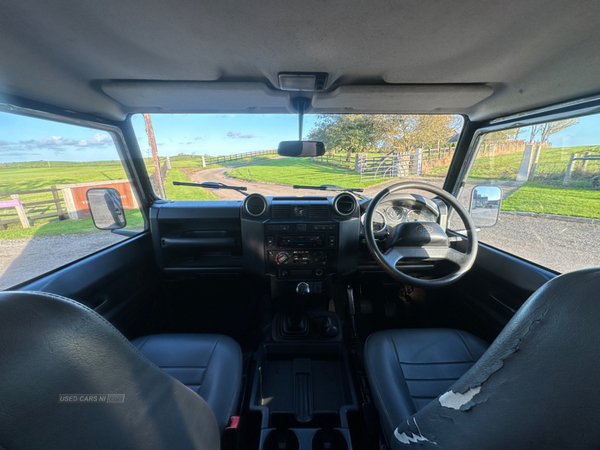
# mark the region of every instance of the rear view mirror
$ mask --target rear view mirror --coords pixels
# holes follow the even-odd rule
[[[116,230],[126,227],[126,220],[123,207],[121,201],[121,195],[118,190],[111,188],[91,188],[86,193],[89,208],[94,225],[101,230]]]
[[[280,156],[299,157],[313,157],[325,155],[325,147],[323,142],[315,141],[281,141],[278,148],[278,153]]]
[[[502,199],[502,191],[500,187],[494,186],[475,186],[472,191],[470,207],[469,212],[477,228],[492,227],[497,223],[500,211]]]

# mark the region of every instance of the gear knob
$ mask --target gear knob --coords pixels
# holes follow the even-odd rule
[[[297,285],[296,290],[297,294],[302,295],[306,295],[310,294],[310,287],[308,283],[304,282],[301,282]]]

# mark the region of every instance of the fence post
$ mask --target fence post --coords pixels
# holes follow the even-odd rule
[[[166,162],[167,170],[170,170],[171,168],[171,163],[170,158],[168,155],[166,158]]]
[[[17,213],[23,227],[24,228],[29,228],[31,225],[28,218],[27,217],[23,206],[21,202],[18,194],[13,194],[12,193],[11,198],[15,200],[18,200],[18,205],[15,206]]]
[[[587,164],[588,160],[589,152],[586,152],[584,155],[584,159],[582,165],[582,172],[585,172],[587,168]]]
[[[392,152],[392,170],[391,172],[392,178],[397,178],[399,175],[399,157],[398,153],[394,152],[393,154]]]
[[[202,155],[202,167],[205,168],[206,168],[206,159],[204,155]]]
[[[58,215],[59,220],[65,220],[66,218],[63,211],[60,199],[58,195],[58,191],[55,185],[51,186],[53,198],[54,199],[56,208]]]
[[[576,153],[572,153],[567,167],[563,181],[563,185],[566,186],[570,184],[571,175],[573,168],[574,162],[575,156],[576,158]]]
[[[422,171],[422,149],[418,148],[417,148],[412,156],[412,173],[415,175],[421,175]]]

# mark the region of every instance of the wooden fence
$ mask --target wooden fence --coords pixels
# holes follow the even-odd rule
[[[313,161],[328,165],[332,165],[335,166],[349,169],[354,171],[355,165],[355,158],[348,158],[347,154],[330,154],[311,158]]]
[[[587,168],[588,161],[600,161],[600,154],[594,154],[590,155],[590,152],[585,152],[584,156],[580,156],[576,153],[572,153],[568,164],[565,173],[563,180],[563,185],[566,186],[570,185],[572,174],[574,169],[575,161],[583,161],[582,165],[578,170],[585,172]],[[598,187],[594,185],[594,182],[592,182],[592,187],[597,189]]]
[[[50,189],[46,189],[23,191],[7,193],[0,193],[0,197],[5,197],[10,196],[11,200],[0,201],[0,211],[4,212],[0,217],[0,230],[4,230],[7,224],[20,222],[24,228],[30,228],[32,220],[58,216],[59,220],[66,220],[65,210],[63,206],[64,199],[59,196],[60,189],[53,185]],[[56,210],[48,213],[28,215],[26,208],[52,204]],[[22,202],[21,196],[26,196],[32,194],[42,194],[45,193],[51,193],[53,198],[50,200],[44,200],[29,202]],[[5,213],[5,210],[15,208],[15,213]]]
[[[261,151],[248,152],[230,155],[220,156],[212,157],[214,156],[202,156],[203,164],[204,167],[210,165],[243,159],[252,157],[257,156],[261,156],[273,154],[277,154],[277,150],[267,150]]]

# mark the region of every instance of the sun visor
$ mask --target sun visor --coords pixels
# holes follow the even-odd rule
[[[127,107],[143,109],[159,109],[169,111],[203,110],[234,111],[245,111],[249,109],[288,108],[290,102],[290,98],[287,92],[271,89],[261,82],[201,82],[117,81],[107,83],[102,86],[102,90],[111,97]]]
[[[312,105],[314,109],[331,110],[341,110],[378,113],[387,112],[433,113],[440,112],[452,112],[470,107],[490,96],[493,92],[493,86],[482,84],[457,84],[437,85],[388,85],[342,86],[329,93],[317,93],[313,96]]]

